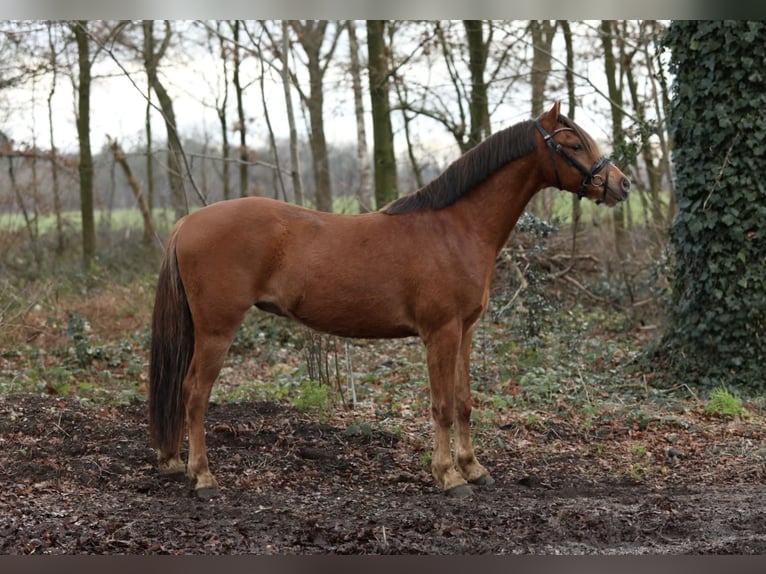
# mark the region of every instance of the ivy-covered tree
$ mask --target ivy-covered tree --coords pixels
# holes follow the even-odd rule
[[[675,170],[678,210],[671,232],[676,254],[671,309],[663,347],[677,381],[707,387],[723,384],[737,386],[745,393],[765,390],[764,367],[766,363],[766,67],[766,22],[732,21],[673,21],[665,40],[671,51],[671,71],[675,76],[669,120]]]

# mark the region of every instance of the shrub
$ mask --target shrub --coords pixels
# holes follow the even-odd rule
[[[295,408],[302,412],[313,410],[321,412],[325,411],[330,402],[330,396],[329,387],[311,379],[306,379],[301,382],[298,397],[294,399],[292,403]]]
[[[741,399],[731,394],[725,387],[721,386],[711,393],[704,410],[709,414],[713,414],[727,418],[740,417],[744,417],[749,415],[748,411],[743,407]]]

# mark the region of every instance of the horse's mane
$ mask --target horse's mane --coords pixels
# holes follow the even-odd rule
[[[443,172],[433,180],[415,192],[393,201],[382,209],[384,213],[392,215],[428,210],[439,210],[451,205],[506,164],[533,152],[537,145],[534,135],[534,120],[525,120],[490,136],[456,160]]]

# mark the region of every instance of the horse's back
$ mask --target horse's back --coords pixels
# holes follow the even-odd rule
[[[390,216],[381,212],[356,215],[329,214],[265,198],[243,198],[215,203],[188,216],[178,240],[179,262],[183,273],[209,305],[213,293],[218,306],[233,305],[237,310],[254,305],[266,311],[291,317],[317,330],[345,336],[375,338],[417,335],[424,331],[423,316],[432,317],[434,321],[460,314],[464,308],[482,306],[486,285],[484,275],[471,272],[453,238],[445,238],[444,212]]]

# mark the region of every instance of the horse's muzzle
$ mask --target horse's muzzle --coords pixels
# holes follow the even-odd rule
[[[625,176],[621,174],[617,186],[613,186],[608,183],[604,186],[603,203],[613,206],[628,199],[631,186],[630,180]]]

